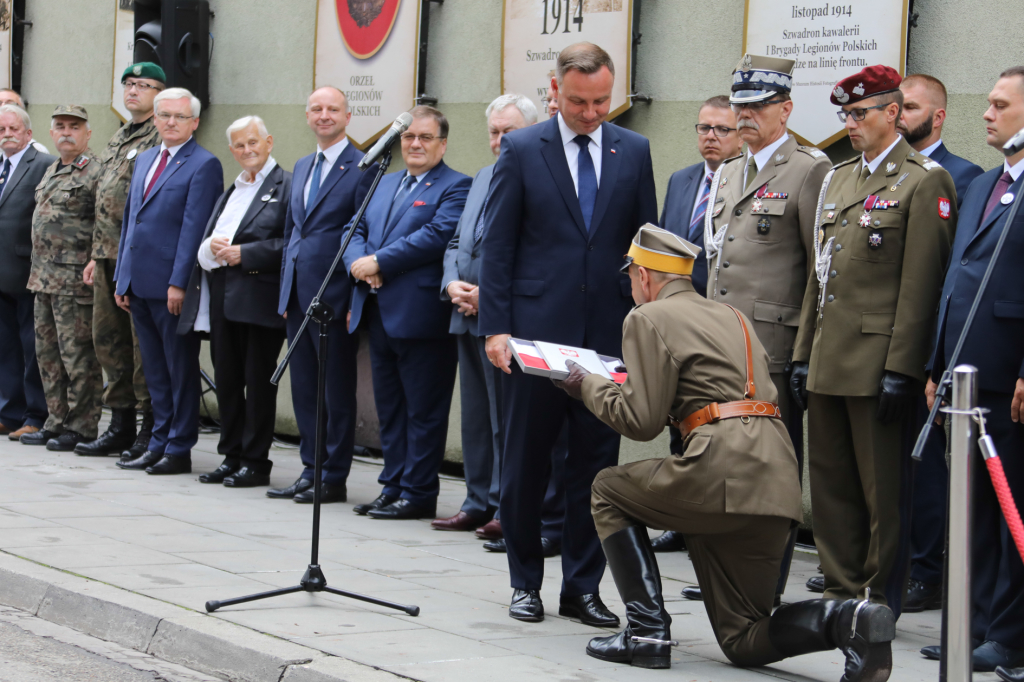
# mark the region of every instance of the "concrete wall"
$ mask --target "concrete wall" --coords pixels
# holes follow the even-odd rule
[[[215,40],[210,83],[212,107],[203,117],[198,141],[221,157],[229,180],[236,169],[222,133],[231,120],[255,112],[265,118],[275,139],[275,158],[288,169],[315,144],[304,122],[303,105],[311,87],[316,0],[210,0],[216,15],[210,24]],[[693,124],[700,101],[726,91],[742,46],[743,0],[722,0],[711,6],[691,0],[647,0],[643,7],[636,88],[654,98],[652,105],[639,104],[617,121],[653,139],[655,177],[661,194],[672,171],[699,161]],[[907,70],[931,73],[945,82],[950,92],[945,140],[952,151],[989,168],[999,163],[999,155],[985,145],[982,121],[986,94],[1002,68],[1024,62],[1024,52],[1013,22],[994,19],[1011,15],[1017,4],[1002,0],[915,0],[919,26],[912,33]],[[87,105],[91,114],[96,148],[101,148],[119,123],[109,106],[115,0],[28,0],[26,13],[34,25],[26,30],[23,80],[38,138],[47,143],[48,116],[56,103],[71,101]],[[449,0],[430,6],[430,42],[426,91],[437,98],[453,124],[446,162],[469,175],[491,162],[483,115],[487,103],[499,93],[501,0]],[[623,443],[623,461],[666,452],[665,435],[654,445]],[[448,457],[459,458],[458,398],[455,394]],[[280,397],[279,427],[294,429],[286,383]],[[852,152],[843,140],[828,150],[833,159],[847,158]],[[372,418],[364,427],[372,432]]]

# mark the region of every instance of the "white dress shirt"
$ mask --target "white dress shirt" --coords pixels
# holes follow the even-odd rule
[[[756,167],[758,171],[762,170],[781,145],[787,141],[789,137],[788,133],[784,133],[782,137],[762,149],[753,155]],[[747,187],[747,173],[749,169],[749,161],[751,154],[748,146],[744,170],[743,186]]]
[[[413,181],[408,188],[408,192],[410,192],[417,187],[422,178],[422,174],[419,176],[415,176],[410,173],[406,171],[402,179],[399,183],[398,189],[396,190],[395,197],[392,199],[396,198],[401,191],[404,183],[406,182],[406,177],[412,177]]]
[[[903,139],[901,135],[897,135],[896,139],[887,149],[877,156],[869,164],[866,160],[865,156],[862,153],[862,164],[861,168],[867,167],[872,175],[885,159],[892,151],[899,142]]]
[[[242,219],[257,195],[267,176],[277,165],[273,157],[269,158],[252,183],[246,180],[247,173],[243,171],[234,181],[234,190],[224,205],[213,231],[201,244],[198,253],[198,263],[204,271],[201,275],[201,285],[199,309],[194,327],[196,331],[210,331],[210,320],[209,313],[210,293],[206,273],[226,265],[226,261],[217,261],[211,249],[212,239],[219,237],[226,237],[229,243],[233,241]]]
[[[161,143],[160,150],[147,173],[143,189],[145,193],[145,188],[149,186],[160,162],[164,150],[168,150],[169,154],[167,166],[169,166],[175,155],[191,138],[185,142],[173,147],[168,147],[163,143]]]
[[[920,153],[925,156],[930,158],[935,150],[942,144],[941,137],[938,141],[921,151]]]
[[[558,125],[568,165],[576,191],[578,196],[578,161],[580,149],[575,140],[577,133],[573,132],[564,121],[562,115],[558,112],[557,119]],[[588,146],[595,170],[598,189],[600,186],[602,163],[602,141],[603,135],[601,125],[595,131],[589,134],[590,142]]]
[[[317,154],[323,152],[325,159],[321,168],[320,187],[326,179],[329,173],[348,144],[347,137],[343,137],[341,141],[326,149],[321,149],[319,145],[317,147]],[[308,199],[312,182],[313,170],[316,164],[316,155],[314,155],[313,164],[310,169],[310,173],[305,183],[303,197],[304,203],[308,203]]]
[[[1004,158],[1004,172],[1009,172],[1014,182],[1016,182],[1024,171],[1024,159],[1012,166],[1010,166],[1008,160]]]
[[[3,187],[0,187],[0,196],[2,196],[3,192],[13,176],[18,164],[29,147],[28,144],[25,148],[9,157],[3,156],[5,161],[10,161],[10,169],[6,180]],[[2,172],[2,164],[0,164],[0,172]]]

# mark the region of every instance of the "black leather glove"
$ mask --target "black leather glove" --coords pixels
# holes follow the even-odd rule
[[[580,365],[570,360],[565,363],[570,372],[568,376],[563,380],[552,380],[556,387],[562,388],[570,397],[578,400],[582,400],[582,384],[585,377],[591,373]]]
[[[801,412],[807,409],[807,381],[809,370],[809,363],[803,362],[793,362],[789,379],[790,394],[795,404]]]
[[[887,424],[901,420],[911,415],[916,400],[923,392],[919,381],[911,377],[891,371],[885,371],[880,383],[879,404],[877,419],[883,424]]]

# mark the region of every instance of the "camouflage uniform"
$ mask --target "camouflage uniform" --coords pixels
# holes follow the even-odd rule
[[[35,308],[36,351],[49,414],[43,429],[60,434],[68,429],[95,440],[101,414],[100,393],[102,386],[102,374],[94,351],[92,337],[92,291],[82,280],[84,268],[90,258],[95,210],[95,192],[103,167],[92,160],[92,150],[88,150],[63,168],[57,160],[47,170],[35,191],[36,206],[32,222],[32,262],[27,288],[36,293]]]
[[[96,163],[104,168],[96,192],[96,212],[92,256],[95,261],[94,288],[93,340],[97,357],[108,379],[102,402],[116,410],[137,408],[145,412],[151,411],[150,399],[143,372],[141,354],[130,315],[116,306],[113,279],[125,205],[136,157],[143,151],[160,144],[160,138],[151,117],[134,133],[130,132],[131,122],[127,123],[117,131]]]

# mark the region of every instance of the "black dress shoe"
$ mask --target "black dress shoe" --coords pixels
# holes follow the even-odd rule
[[[385,507],[369,511],[367,515],[371,518],[385,520],[411,520],[425,518],[434,518],[436,514],[436,502],[417,503],[406,499],[399,499]]]
[[[929,610],[937,610],[942,608],[942,585],[923,582],[912,578],[909,582],[906,598],[903,604],[903,612],[914,613]]]
[[[806,587],[809,591],[821,594],[825,592],[825,580],[824,576],[814,576],[806,581]]]
[[[976,648],[973,653],[973,671],[978,672],[993,672],[997,667],[1008,668],[1015,668],[1024,665],[1024,649],[1012,649],[994,641],[985,641],[982,645]]]
[[[689,586],[682,589],[681,594],[685,599],[696,601],[703,601],[702,593],[699,586]]]
[[[313,484],[311,480],[300,477],[290,486],[283,488],[273,488],[266,491],[266,496],[275,499],[293,499],[297,494],[312,488]]]
[[[164,456],[164,454],[150,451],[146,451],[140,456],[131,460],[120,460],[114,464],[124,470],[144,470],[160,461]]]
[[[154,419],[152,410],[143,413],[141,425],[138,428],[138,432],[133,445],[121,453],[120,460],[125,461],[137,458],[149,449],[149,445],[152,437],[152,432],[154,425]]]
[[[483,546],[488,552],[507,553],[507,546],[504,538],[498,538],[500,539],[491,540],[484,543]]]
[[[244,466],[236,472],[224,478],[223,483],[224,487],[235,487],[242,488],[268,486],[270,482],[270,475],[269,471],[262,473],[257,472],[253,467]]]
[[[1009,668],[1002,666],[998,666],[995,670],[996,675],[1005,682],[1024,682],[1024,667],[1014,668]]]
[[[559,542],[542,536],[541,541],[543,555],[546,559],[561,555],[561,546]],[[501,553],[507,553],[507,546],[504,538],[500,538],[483,543],[483,546],[487,551]]]
[[[931,645],[921,648],[920,652],[924,658],[931,660],[941,660],[941,645]],[[982,642],[972,637],[971,643],[972,649],[976,649],[981,646]]]
[[[158,462],[145,469],[146,473],[150,475],[165,475],[188,474],[192,472],[191,460],[190,456],[168,456],[164,455]]]
[[[542,601],[538,590],[529,590],[515,589],[509,611],[510,618],[526,622],[541,622],[544,618],[544,611]]]
[[[46,448],[51,451],[68,452],[74,451],[77,445],[87,440],[86,437],[79,433],[71,430],[68,430],[55,438],[53,438],[46,443]]]
[[[582,624],[597,627],[619,627],[620,619],[604,605],[598,594],[589,594],[572,597],[560,596],[559,616],[578,619]]]
[[[368,512],[386,507],[399,499],[397,496],[388,496],[383,493],[370,502],[353,506],[353,511],[357,514],[362,515],[366,515]]]
[[[43,446],[47,445],[49,440],[59,437],[57,432],[41,429],[39,431],[24,434],[20,437],[19,442],[26,445]]]
[[[345,483],[333,484],[321,482],[320,502],[324,504],[328,503],[347,502],[347,487]],[[314,486],[310,485],[307,489],[295,495],[293,499],[295,503],[312,504],[314,501]]]
[[[215,471],[202,474],[198,477],[199,483],[214,484],[221,483],[229,476],[237,472],[239,467],[222,463]]]
[[[661,536],[654,538],[651,542],[654,552],[671,552],[686,550],[685,538],[682,533],[674,531],[665,531]]]

